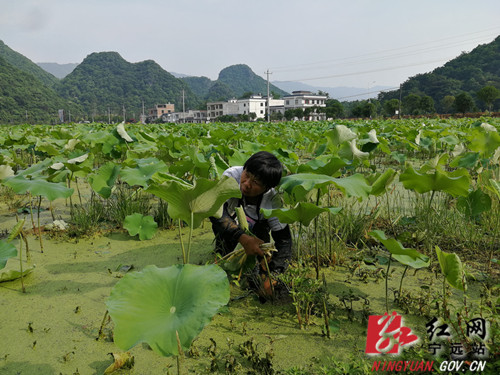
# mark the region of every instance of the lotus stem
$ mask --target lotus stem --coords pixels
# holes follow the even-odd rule
[[[22,243],[23,243],[22,239],[22,235],[23,234],[19,233],[20,240],[19,247],[19,253],[20,269],[20,273],[21,277],[22,293],[26,293],[26,290],[24,285],[23,274],[22,255]]]
[[[302,223],[300,223],[299,226],[299,230],[297,242],[297,257],[299,265],[302,265],[302,261],[301,257],[300,248],[301,239],[303,227]]]
[[[41,253],[43,253],[43,243],[41,230],[40,221],[40,213],[42,198],[42,197],[40,194],[38,201],[37,219],[38,231],[40,245]]]
[[[181,227],[182,223],[180,219],[178,221],[178,226],[180,242],[182,251],[183,259],[183,264],[186,264],[187,262],[186,258],[186,254],[182,237],[182,232]]]
[[[177,374],[180,375],[184,372],[182,370],[183,354],[182,347],[180,341],[179,335],[177,329],[176,332],[176,337],[178,349],[177,362]]]
[[[399,299],[401,297],[402,287],[403,280],[407,271],[409,267],[410,266],[406,265],[401,278],[400,283],[398,295]]]
[[[190,252],[191,248],[192,238],[193,231],[194,215],[193,211],[191,211],[190,220],[189,232],[188,243],[187,256],[186,263],[189,263]]]
[[[325,325],[325,329],[328,340],[329,339],[331,338],[331,333],[329,324],[328,313],[326,306],[326,302],[324,298],[323,299],[323,310]]]
[[[109,314],[108,310],[107,309],[102,320],[99,331],[98,330],[98,335],[96,339],[97,342],[101,337],[103,332],[106,319],[107,318]]]
[[[33,231],[35,231],[35,227],[36,229],[34,222],[33,214],[32,199],[32,195],[30,191],[29,194],[29,199],[30,211],[30,215]]]
[[[392,257],[390,254],[389,258],[388,265],[385,277],[385,293],[386,311],[388,314],[388,281],[389,273],[391,262]]]
[[[316,216],[314,220],[315,226],[315,248],[316,266],[315,264],[316,272],[316,279],[320,280],[319,279],[319,268],[320,264],[319,253],[319,243],[318,226],[318,216]],[[317,207],[319,205],[320,195],[320,189],[318,189],[317,192],[317,198],[316,203]]]
[[[79,188],[78,182],[78,178],[76,176],[75,179],[75,183],[79,199],[80,205],[83,206],[83,204],[81,194]]]
[[[273,279],[271,275],[270,269],[267,260],[265,253],[264,255],[264,260],[270,284],[271,293],[271,297],[274,298],[274,292]]]

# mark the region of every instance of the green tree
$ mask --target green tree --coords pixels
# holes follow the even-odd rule
[[[441,103],[442,112],[445,113],[450,113],[451,111],[454,107],[455,97],[451,95],[447,95],[442,98],[440,105]]]
[[[366,118],[374,116],[376,113],[376,108],[375,104],[370,101],[365,101],[358,103],[352,110],[352,115],[356,117],[361,117]]]
[[[420,99],[419,105],[420,107],[420,111],[426,114],[428,114],[435,113],[435,109],[434,102],[433,98],[429,96],[422,96]]]
[[[407,114],[412,115],[416,115],[420,114],[420,104],[421,98],[419,95],[415,94],[410,94],[404,98],[402,103],[403,105],[404,113]]]
[[[326,107],[321,108],[321,111],[326,114],[326,118],[338,118],[343,116],[344,114],[344,108],[343,106],[338,100],[334,99],[327,99],[325,102]]]
[[[477,93],[477,97],[484,102],[485,102],[488,107],[488,110],[491,111],[493,104],[500,96],[500,90],[499,90],[495,87],[491,85],[487,85],[480,89]]]
[[[385,114],[389,116],[394,116],[399,109],[400,105],[400,101],[397,99],[392,99],[385,102],[384,101],[383,107]]]
[[[460,112],[464,114],[468,112],[474,111],[476,107],[474,101],[472,97],[469,93],[465,92],[463,92],[456,96],[454,106],[457,112]]]

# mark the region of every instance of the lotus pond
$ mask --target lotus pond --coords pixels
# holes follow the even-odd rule
[[[439,363],[452,359],[451,342],[460,344],[468,354],[462,360],[473,360],[478,344],[487,349],[485,373],[498,374],[498,340],[500,217],[500,141],[498,119],[453,120],[385,121],[329,123],[139,125],[72,124],[57,126],[6,126],[0,128],[0,372],[7,374],[209,374],[368,374],[376,360],[433,361],[434,371],[440,373]],[[287,172],[280,185],[285,209],[265,213],[291,225],[294,241],[294,260],[286,274],[280,276],[275,296],[264,300],[247,288],[239,270],[213,256],[213,236],[207,217],[216,215],[225,200],[240,193],[234,181],[220,177],[227,166],[240,165],[257,150],[271,150],[283,163]],[[366,354],[370,316],[396,311],[420,341],[395,356]],[[448,327],[453,340],[439,341],[445,349],[439,354],[431,353],[428,323],[434,318]],[[467,323],[479,318],[487,322],[488,335],[480,340],[468,334]]]

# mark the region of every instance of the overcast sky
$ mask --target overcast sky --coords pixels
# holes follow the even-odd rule
[[[464,52],[469,52],[478,45],[491,42],[500,34],[500,0],[423,0],[415,1],[393,0],[102,0],[0,0],[0,40],[35,62],[79,63],[92,52],[115,51],[130,63],[153,59],[167,71],[217,79],[220,70],[234,64],[246,64],[257,74],[264,77],[267,70],[271,71],[270,81],[299,81],[316,86],[351,86],[369,89],[375,86],[397,86],[411,76],[431,71]]]

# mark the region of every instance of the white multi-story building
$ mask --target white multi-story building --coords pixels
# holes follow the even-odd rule
[[[265,119],[267,111],[267,98],[260,95],[253,95],[249,98],[241,99],[233,99],[226,102],[213,102],[207,103],[207,114],[208,120],[213,120],[218,117],[225,115],[230,115],[234,116],[241,115],[247,115],[251,116],[252,112],[256,115],[255,119]],[[284,113],[284,99],[276,99],[270,98],[269,103],[270,113],[279,112]]]
[[[316,107],[326,107],[327,96],[315,94],[309,91],[293,91],[291,95],[284,96],[284,110],[295,109],[300,108],[304,110],[309,109],[313,109]],[[325,118],[324,114],[312,111],[306,116],[305,120],[321,120]]]

